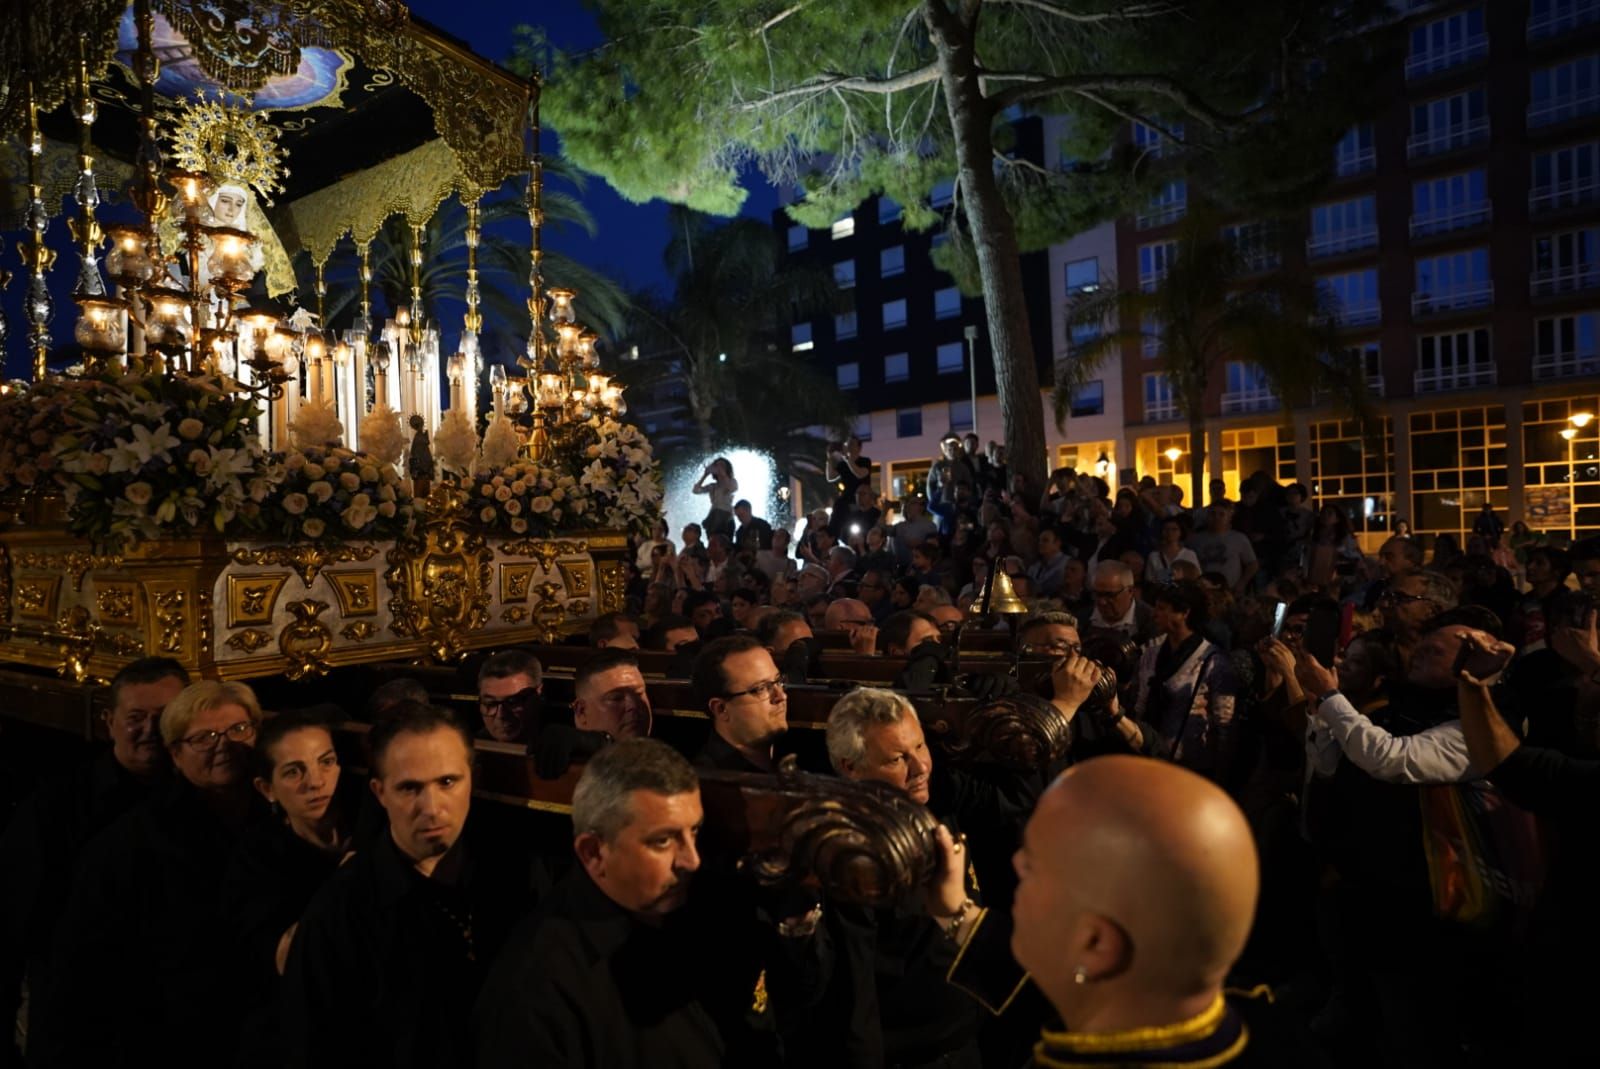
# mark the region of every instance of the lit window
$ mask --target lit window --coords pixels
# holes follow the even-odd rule
[[[1162,242],[1153,244],[1141,245],[1138,250],[1140,285],[1141,289],[1147,292],[1154,290],[1166,276],[1177,253],[1177,242]]]
[[[961,311],[961,296],[957,287],[951,286],[936,291],[934,296],[935,312],[935,319],[944,319],[959,316]]]
[[[813,348],[812,325],[809,321],[793,324],[791,328],[791,343],[793,351],[805,351]]]
[[[884,194],[878,200],[878,219],[880,223],[889,223],[901,218],[901,206],[895,201]]]
[[[839,388],[845,390],[856,389],[859,385],[859,362],[849,362],[840,364],[836,368],[836,380]]]
[[[898,410],[896,414],[896,429],[898,438],[913,438],[922,436],[922,412],[921,407]]]
[[[1102,415],[1105,409],[1105,395],[1103,380],[1095,380],[1081,385],[1074,390],[1071,399],[1070,416],[1075,417],[1084,417]]]
[[[906,325],[907,307],[907,302],[904,298],[886,302],[882,306],[882,324],[884,331],[902,328]]]
[[[1142,376],[1145,420],[1149,422],[1176,419],[1179,413],[1169,379],[1162,373],[1147,373]]]
[[[854,220],[853,215],[847,215],[831,224],[831,238],[837,240],[849,237],[854,234]]]
[[[905,267],[904,247],[899,245],[880,250],[880,272],[882,277],[891,277],[904,273]]]
[[[1381,305],[1379,295],[1377,270],[1375,268],[1318,277],[1318,281],[1323,290],[1330,306],[1329,310],[1336,322],[1343,326],[1364,326],[1379,322],[1381,318]]]
[[[864,442],[872,439],[872,420],[871,413],[861,413],[856,416],[853,423],[853,431],[856,437]]]
[[[952,400],[948,403],[949,429],[953,432],[963,432],[972,430],[973,422],[972,403],[970,399]]]
[[[1065,288],[1067,296],[1073,296],[1098,290],[1099,284],[1098,257],[1090,257],[1065,264]]]
[[[940,344],[936,349],[937,365],[937,371],[941,374],[962,372],[965,368],[965,360],[964,343],[959,341]]]
[[[1311,212],[1311,235],[1307,243],[1307,255],[1313,257],[1332,255],[1376,246],[1379,242],[1375,198],[1369,195],[1348,200],[1318,205]]]
[[[807,247],[809,230],[803,225],[791,225],[787,232],[789,251],[797,251]]]
[[[907,352],[887,355],[884,359],[884,382],[895,382],[904,381],[909,378],[909,361]]]
[[[837,287],[841,289],[848,289],[854,287],[856,280],[855,261],[851,259],[837,262],[833,265],[833,276]]]

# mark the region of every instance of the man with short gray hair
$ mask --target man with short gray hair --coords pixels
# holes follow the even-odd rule
[[[701,865],[697,842],[703,818],[698,778],[690,763],[663,742],[631,738],[606,748],[587,763],[573,797],[574,850],[579,863],[513,936],[489,974],[473,1018],[479,1068],[544,1066],[634,1069],[663,1065],[706,1066],[771,1064],[777,1055],[769,1010],[751,1011],[760,968],[751,951],[760,942],[697,890],[691,904],[690,885]]]
[[[826,591],[830,597],[853,595],[855,582],[857,578],[854,571],[857,561],[856,553],[846,545],[836,545],[828,552],[827,561],[828,585]]]
[[[1127,636],[1141,647],[1157,636],[1153,610],[1135,596],[1133,574],[1129,566],[1119,560],[1101,560],[1095,567],[1090,583],[1092,609],[1081,621],[1084,630],[1117,631]]]

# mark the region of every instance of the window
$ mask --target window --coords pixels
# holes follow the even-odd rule
[[[1378,244],[1375,198],[1369,195],[1348,200],[1319,205],[1312,209],[1311,229],[1312,233],[1307,245],[1308,256],[1314,257],[1338,254],[1373,247]]]
[[[804,225],[791,225],[787,231],[788,251],[804,250],[807,246],[809,231]]]
[[[1264,372],[1259,366],[1253,363],[1230,361],[1225,366],[1226,385],[1222,400],[1222,410],[1224,414],[1260,411],[1276,408],[1279,403]]]
[[[1508,472],[1504,405],[1493,405],[1456,410],[1432,410],[1412,413],[1409,418],[1412,464],[1410,521],[1417,536],[1447,532],[1460,538],[1486,501],[1504,515]]]
[[[949,430],[953,432],[965,432],[973,429],[973,418],[972,401],[967,399],[949,401],[948,407]]]
[[[1490,219],[1491,207],[1486,191],[1485,171],[1479,169],[1458,174],[1414,182],[1413,187],[1413,206],[1409,232],[1414,238],[1482,225]]]
[[[1074,390],[1070,402],[1070,416],[1076,418],[1103,415],[1105,408],[1105,398],[1104,383],[1101,379],[1082,384]]]
[[[1492,301],[1493,288],[1489,273],[1489,256],[1485,247],[1418,259],[1415,264],[1415,287],[1413,295],[1413,313],[1420,316],[1440,312],[1486,306]]]
[[[1375,170],[1376,160],[1374,126],[1370,121],[1352,127],[1337,144],[1335,150],[1335,169],[1338,177],[1349,177]]]
[[[1351,327],[1375,324],[1381,320],[1381,307],[1378,289],[1378,273],[1375,268],[1337,274],[1320,276],[1319,282],[1326,292],[1336,321],[1343,326]]]
[[[1536,320],[1533,373],[1535,379],[1549,379],[1600,374],[1600,312],[1587,312]]]
[[[882,306],[882,324],[884,331],[902,328],[906,325],[907,307],[907,302],[903,298],[885,302]]]
[[[1185,215],[1187,204],[1187,184],[1185,180],[1179,179],[1164,184],[1136,217],[1136,228],[1145,229],[1171,224]]]
[[[1097,291],[1099,287],[1098,257],[1091,257],[1066,263],[1064,270],[1066,295],[1070,297],[1075,295]]]
[[[878,202],[878,220],[880,224],[889,223],[900,219],[902,211],[901,206],[891,198],[885,195],[880,195]]]
[[[1366,384],[1374,395],[1381,396],[1383,392],[1383,384],[1384,380],[1380,344],[1376,341],[1370,341],[1344,350],[1344,355],[1360,362]]]
[[[905,266],[904,246],[899,245],[880,250],[880,275],[885,278],[904,274]]]
[[[1600,286],[1600,226],[1536,237],[1534,244],[1534,264],[1531,281],[1532,292],[1536,297],[1575,292]]]
[[[1238,253],[1246,270],[1254,272],[1270,270],[1278,267],[1281,261],[1277,226],[1269,222],[1246,222],[1222,227],[1222,236]]]
[[[1490,130],[1485,91],[1481,86],[1454,95],[1412,105],[1411,130],[1407,144],[1408,157],[1417,158],[1462,148],[1487,140]]]
[[[1600,54],[1583,57],[1550,67],[1532,71],[1527,121],[1530,128],[1565,122],[1600,111]]]
[[[935,319],[945,319],[959,316],[961,312],[961,296],[957,287],[952,286],[936,290],[934,296]]]
[[[1394,445],[1393,422],[1388,416],[1379,419],[1379,443],[1375,449],[1371,433],[1364,433],[1361,425],[1353,421],[1330,420],[1313,422],[1309,425],[1311,505],[1319,511],[1325,505],[1332,505],[1349,517],[1358,531],[1382,532],[1389,530],[1394,498]]]
[[[913,438],[922,436],[922,412],[921,407],[896,410],[896,430],[898,438]]]
[[[1529,401],[1522,403],[1523,460],[1525,477],[1525,520],[1534,528],[1554,529],[1560,539],[1583,539],[1600,529],[1600,425],[1593,417],[1600,408],[1600,397],[1591,385],[1581,395]]]
[[[1163,134],[1154,127],[1141,122],[1134,122],[1133,127],[1132,138],[1135,148],[1153,158],[1159,158],[1172,143]],[[1182,123],[1174,123],[1167,126],[1174,137],[1181,138],[1185,129]]]
[[[939,345],[936,351],[937,372],[941,374],[958,373],[965,369],[965,345],[960,340]]]
[[[835,340],[848,340],[857,336],[857,315],[855,310],[841,313],[836,313],[834,317]]]
[[[863,442],[871,440],[872,436],[873,423],[871,413],[859,413],[853,421],[853,434]]]
[[[810,321],[793,324],[791,328],[791,346],[793,351],[805,351],[813,348],[812,325]]]
[[[1530,196],[1530,214],[1537,214],[1591,203],[1600,198],[1600,142],[1588,142],[1554,150],[1535,153],[1533,157]]]
[[[898,382],[907,380],[909,376],[909,362],[907,352],[885,355],[884,362],[884,382]]]
[[[930,206],[937,208],[949,205],[954,201],[955,179],[947,179],[936,184],[930,195]]]
[[[833,276],[837,287],[841,289],[849,289],[855,286],[856,278],[855,263],[853,259],[836,262],[833,267]]]
[[[1405,70],[1406,79],[1421,78],[1480,58],[1488,53],[1488,37],[1485,29],[1483,8],[1477,7],[1417,25],[1410,32],[1410,48]]]
[[[850,362],[836,365],[836,379],[838,388],[845,390],[855,389],[859,387],[860,371],[859,362]]]
[[[1141,289],[1148,292],[1154,290],[1165,277],[1177,252],[1177,242],[1164,242],[1152,244],[1142,245],[1138,249],[1140,284]]]
[[[847,215],[831,224],[831,236],[833,240],[838,240],[852,236],[854,232],[854,220],[853,215]]]
[[[1143,382],[1144,416],[1146,423],[1176,419],[1180,415],[1168,378],[1162,373],[1147,373],[1142,376]]]
[[[1532,0],[1527,27],[1527,39],[1531,41],[1562,35],[1580,26],[1600,20],[1600,4],[1592,0]]]
[[[1160,355],[1165,338],[1165,322],[1159,315],[1147,313],[1140,316],[1140,332],[1141,354],[1144,359],[1154,359]]]
[[[1423,336],[1418,337],[1418,364],[1415,387],[1418,393],[1432,392],[1494,385],[1497,371],[1492,361],[1490,332],[1486,327]]]

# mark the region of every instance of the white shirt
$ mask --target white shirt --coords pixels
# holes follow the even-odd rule
[[[1380,781],[1408,784],[1445,784],[1469,781],[1482,776],[1472,766],[1460,720],[1450,720],[1409,736],[1394,736],[1360,713],[1344,695],[1337,694],[1319,705],[1308,721],[1308,754],[1320,775],[1331,774],[1326,747],[1316,745],[1315,736],[1319,732],[1332,737],[1347,760]]]

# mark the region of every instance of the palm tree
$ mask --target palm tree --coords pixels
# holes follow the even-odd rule
[[[1070,346],[1067,357],[1057,364],[1053,403],[1058,428],[1065,426],[1075,391],[1094,379],[1107,361],[1122,354],[1127,342],[1154,343],[1159,352],[1157,365],[1167,378],[1178,409],[1187,420],[1190,440],[1192,502],[1203,502],[1206,386],[1230,360],[1255,364],[1286,407],[1304,406],[1322,391],[1364,426],[1370,419],[1369,391],[1359,356],[1344,350],[1331,297],[1309,277],[1277,271],[1262,274],[1251,269],[1245,250],[1223,237],[1213,216],[1203,211],[1188,216],[1178,234],[1175,256],[1163,278],[1145,289],[1120,289],[1114,284],[1073,297],[1067,308],[1068,335],[1090,333],[1088,340]]]
[[[671,303],[647,296],[635,298],[631,336],[653,359],[623,363],[620,374],[637,392],[671,382],[681,385],[700,456],[709,453],[718,442],[731,441],[772,454],[780,470],[821,491],[826,442],[848,426],[853,411],[831,378],[795,358],[787,342],[793,316],[833,310],[840,301],[830,275],[821,269],[789,267],[772,228],[752,218],[719,223],[676,205],[669,211],[671,237],[664,258],[675,285]]]
[[[521,353],[531,325],[526,304],[529,236],[523,192],[509,185],[485,197],[481,203],[478,260],[480,304],[485,321],[480,344],[485,355]],[[424,228],[424,259],[420,273],[422,302],[430,320],[450,332],[465,307],[467,256],[467,213],[460,201],[452,200],[441,206]],[[546,249],[543,260],[544,283],[577,290],[583,320],[605,336],[615,336],[627,320],[629,301],[616,282],[569,257]],[[371,244],[372,292],[391,310],[410,304],[412,231],[403,216],[388,219]],[[555,159],[546,163],[547,184],[543,192],[546,230],[576,226],[591,237],[597,233],[595,221],[576,194],[548,187],[549,177],[570,179],[581,194],[583,178]],[[347,328],[357,312],[360,292],[357,257],[348,251],[328,264],[326,319],[331,329]],[[315,289],[309,256],[296,257],[297,282],[303,302]]]

